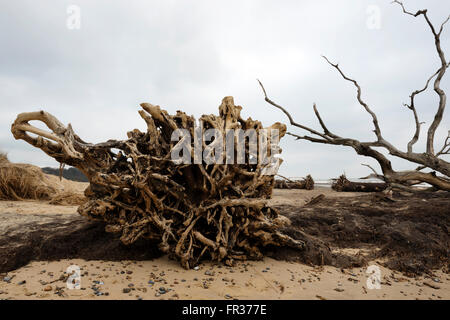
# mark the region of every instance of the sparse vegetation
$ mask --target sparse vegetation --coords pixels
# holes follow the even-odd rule
[[[0,153],[0,200],[11,200],[34,199],[40,199],[47,200],[51,198],[51,195],[55,193],[56,189],[53,187],[45,183],[44,175],[39,167],[27,164],[18,164],[9,162],[5,153]]]
[[[8,162],[7,154],[3,152],[0,151],[0,163],[7,162]]]
[[[72,191],[65,191],[67,192],[62,192],[55,195],[49,202],[49,204],[56,205],[61,205],[76,206],[84,204],[87,200],[87,199],[84,195],[71,192]]]

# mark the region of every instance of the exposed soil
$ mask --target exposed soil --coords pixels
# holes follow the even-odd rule
[[[450,223],[450,194],[443,192],[412,195],[395,194],[392,199],[380,194],[374,194],[348,198],[329,198],[325,197],[317,203],[300,207],[288,205],[276,205],[277,209],[292,220],[292,225],[286,232],[293,236],[301,230],[305,233],[323,241],[328,244],[335,254],[324,263],[346,268],[349,262],[358,267],[358,263],[375,259],[382,260],[386,267],[411,275],[427,273],[434,269],[442,268],[446,272],[450,271],[449,259],[450,243],[449,239]],[[277,251],[273,256],[277,258],[291,258],[305,261],[305,254],[282,251]],[[319,263],[317,253],[313,251],[306,254],[306,262]],[[353,248],[356,253],[353,257],[344,254]]]
[[[10,271],[23,266],[33,260],[55,260],[67,258],[79,258],[87,260],[105,260],[114,261],[130,259],[135,260],[146,260],[162,256],[156,245],[143,240],[128,246],[123,245],[117,237],[104,231],[104,224],[99,222],[92,222],[76,214],[42,214],[36,215],[28,214],[0,213],[0,273]]]

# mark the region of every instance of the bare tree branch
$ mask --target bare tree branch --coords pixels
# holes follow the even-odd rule
[[[434,83],[434,90],[439,97],[439,105],[435,115],[434,119],[429,128],[427,134],[427,153],[430,155],[434,155],[434,139],[435,133],[442,119],[446,104],[446,95],[444,91],[440,88],[440,83],[442,79],[445,74],[448,64],[446,60],[445,55],[441,47],[441,41],[440,37],[443,30],[444,26],[449,20],[450,16],[441,24],[440,31],[437,33],[434,26],[429,19],[426,9],[420,10],[414,14],[406,10],[402,2],[395,0],[392,2],[399,4],[402,8],[404,13],[412,16],[417,17],[423,15],[432,32],[434,36],[435,42],[435,47],[441,62],[441,66],[438,73]]]
[[[368,164],[360,164],[367,167],[373,172],[376,177],[382,180],[385,180],[383,175],[380,175],[373,167]]]
[[[323,121],[317,108],[315,102],[313,105],[313,109],[316,116],[320,124],[324,131],[324,134],[332,138],[339,138],[338,136],[330,132]]]
[[[326,56],[322,56],[327,62],[329,64],[338,70],[338,71],[344,79],[353,83],[357,89],[357,99],[358,101],[371,116],[372,118],[375,129],[374,132],[376,134],[378,141],[379,141],[383,140],[378,122],[377,116],[376,115],[364,101],[362,100],[361,95],[362,91],[360,86],[356,80],[347,77],[340,68],[338,64],[334,64],[330,62],[328,58]]]
[[[407,147],[408,153],[412,153],[412,148],[414,144],[418,141],[420,134],[421,124],[423,124],[423,122],[419,122],[419,120],[415,106],[415,96],[423,92],[427,89],[429,84],[432,79],[433,78],[439,73],[440,69],[439,69],[428,79],[424,88],[419,90],[414,91],[410,96],[410,104],[403,104],[407,107],[413,112],[416,128],[415,133],[413,137],[408,143]]]
[[[289,120],[291,125],[295,126],[310,132],[311,133],[319,136],[326,140],[330,140],[330,139],[326,134],[322,134],[319,132],[315,130],[295,122],[290,114],[281,106],[274,102],[270,99],[268,97],[265,89],[263,85],[260,80],[257,79],[257,80],[261,87],[263,91],[265,97],[265,101],[279,109],[287,116]]]

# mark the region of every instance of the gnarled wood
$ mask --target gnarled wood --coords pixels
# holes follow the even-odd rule
[[[279,176],[284,179],[282,180],[275,180],[275,184],[274,187],[278,189],[300,189],[313,190],[314,188],[314,181],[311,175],[307,175],[304,179],[298,180],[292,180],[280,175],[277,176]]]
[[[341,175],[339,178],[334,180],[332,184],[332,189],[339,192],[380,192],[385,190],[389,186],[385,183],[373,183],[357,182],[353,182],[348,180],[345,175]]]

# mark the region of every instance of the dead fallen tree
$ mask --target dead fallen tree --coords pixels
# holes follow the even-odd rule
[[[300,189],[313,190],[314,188],[314,181],[311,175],[307,175],[306,178],[299,180],[293,180],[283,177],[278,175],[284,179],[280,180],[282,179],[276,179],[275,182],[274,188],[281,189]]]
[[[376,183],[356,182],[352,182],[347,179],[345,175],[341,175],[338,179],[334,179],[332,185],[332,189],[339,192],[380,192],[385,190],[389,186],[385,183]]]
[[[230,263],[235,259],[257,259],[262,257],[261,248],[268,246],[286,246],[297,249],[303,249],[306,243],[301,239],[294,239],[280,232],[280,228],[287,225],[289,221],[267,205],[264,199],[270,197],[274,182],[274,174],[263,174],[268,166],[262,162],[252,163],[252,142],[245,143],[245,162],[241,164],[206,163],[205,157],[195,164],[195,141],[190,141],[182,152],[194,157],[194,163],[180,163],[171,159],[180,141],[172,141],[174,131],[181,129],[195,137],[199,131],[201,138],[207,129],[213,128],[223,134],[230,129],[254,130],[259,133],[264,132],[261,122],[250,119],[243,120],[240,115],[241,107],[234,105],[233,97],[225,97],[219,108],[219,115],[204,115],[200,118],[202,126],[198,126],[194,118],[180,111],[175,115],[170,115],[159,107],[146,103],[141,104],[142,110],[138,112],[147,124],[147,132],[136,130],[128,132],[128,140],[120,141],[112,140],[97,144],[87,143],[75,134],[70,124],[66,127],[53,116],[44,111],[19,114],[12,126],[11,131],[16,139],[21,139],[42,150],[62,164],[68,164],[81,170],[89,178],[90,184],[85,193],[89,201],[79,207],[78,212],[86,217],[107,222],[106,231],[121,234],[121,241],[125,244],[130,244],[141,238],[158,241],[160,250],[178,259],[185,268],[192,267],[203,257]],[[209,145],[203,139],[200,144],[215,157],[221,139],[216,136]],[[266,129],[269,133],[278,131],[281,138],[285,133],[285,125],[277,123]],[[42,130],[29,124],[33,120],[42,121],[52,132]],[[278,141],[272,141],[269,134],[263,137],[271,147],[277,148]],[[239,148],[236,139],[232,139],[235,149]],[[121,151],[114,154],[113,148]],[[27,133],[36,134],[36,138]],[[273,159],[274,153],[268,157]]]
[[[441,37],[445,24],[450,20],[450,16],[437,28],[430,22],[426,8],[415,13],[408,12],[400,1],[393,1],[393,3],[399,4],[405,14],[415,17],[423,17],[431,31],[434,40],[436,52],[440,62],[437,70],[427,80],[424,87],[411,93],[409,103],[403,105],[411,111],[414,119],[415,129],[411,139],[407,144],[405,151],[396,147],[383,136],[376,113],[372,109],[362,98],[362,89],[357,81],[347,76],[338,65],[331,62],[325,57],[326,62],[336,69],[343,79],[354,85],[357,91],[357,101],[370,116],[374,127],[373,131],[376,137],[373,141],[365,142],[356,139],[341,136],[329,130],[314,103],[313,108],[314,112],[323,131],[319,131],[296,122],[285,108],[271,100],[268,96],[263,84],[259,82],[264,94],[266,102],[279,109],[288,117],[290,124],[310,133],[312,135],[300,135],[287,132],[298,140],[305,140],[315,143],[352,147],[358,155],[370,157],[377,161],[383,173],[379,173],[368,165],[378,178],[382,179],[392,187],[413,190],[410,186],[424,182],[430,184],[437,190],[450,191],[450,163],[442,157],[450,154],[450,130],[441,148],[435,150],[435,133],[442,121],[446,104],[446,95],[440,84],[450,64],[446,59],[441,44]],[[427,90],[433,78],[433,88],[438,97],[438,105],[436,109],[434,118],[427,131],[426,152],[414,152],[413,147],[418,141],[423,123],[419,119],[415,103],[416,96]],[[395,171],[388,157],[376,149],[383,148],[389,155],[407,160],[419,166],[415,170],[403,171]],[[422,172],[427,168],[432,172]]]

